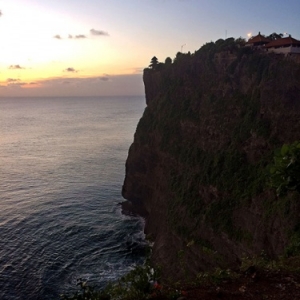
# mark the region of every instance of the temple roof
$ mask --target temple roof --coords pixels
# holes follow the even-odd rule
[[[271,40],[267,38],[260,34],[260,31],[259,34],[256,36],[251,37],[248,41],[247,44],[253,44],[258,43],[262,44],[265,43],[269,43]]]
[[[295,39],[290,36],[289,37],[278,39],[272,41],[265,46],[266,48],[277,47],[289,45],[300,45],[300,41]]]

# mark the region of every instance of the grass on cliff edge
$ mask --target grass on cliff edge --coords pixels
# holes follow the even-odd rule
[[[79,290],[76,294],[69,296],[65,295],[61,295],[61,300],[82,300],[86,299],[97,300],[135,300],[158,299],[178,299],[183,296],[186,299],[218,299],[223,292],[227,297],[232,296],[240,296],[242,300],[244,295],[246,300],[247,293],[253,296],[254,292],[260,295],[264,294],[267,300],[271,294],[273,299],[280,299],[285,295],[293,295],[296,297],[300,292],[299,288],[300,284],[300,256],[289,258],[283,257],[276,261],[271,260],[267,258],[263,251],[258,257],[244,257],[241,266],[239,270],[228,270],[217,269],[212,272],[205,272],[199,273],[193,281],[188,281],[172,283],[159,283],[159,272],[155,271],[147,264],[137,267],[115,283],[110,283],[104,290],[96,290],[83,281],[78,282]],[[274,287],[278,297],[274,297]],[[281,290],[276,291],[276,287]]]

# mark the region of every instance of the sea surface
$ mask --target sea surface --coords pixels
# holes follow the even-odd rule
[[[115,280],[143,261],[146,245],[142,229],[144,223],[139,217],[122,216],[119,204],[122,200],[121,191],[125,173],[125,163],[130,145],[139,119],[145,107],[145,99],[141,97],[98,97],[79,98],[0,98],[0,299],[59,299],[59,294],[76,291],[76,280],[80,278],[97,287],[101,287],[111,280]]]

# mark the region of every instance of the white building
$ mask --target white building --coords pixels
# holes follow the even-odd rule
[[[274,40],[267,44],[265,46],[268,52],[273,52],[279,54],[286,54],[284,55],[291,54],[300,54],[300,41],[295,39],[290,36],[288,37]]]

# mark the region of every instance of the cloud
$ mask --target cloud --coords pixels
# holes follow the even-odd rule
[[[2,11],[0,9],[0,18],[2,15]]]
[[[90,32],[92,35],[101,36],[109,36],[109,34],[107,32],[100,30],[91,29]]]
[[[9,69],[13,70],[20,69],[26,69],[24,68],[19,65],[10,65]]]
[[[9,78],[5,81],[7,81],[7,87],[12,88],[22,88],[22,87],[27,85],[28,84],[20,81],[22,80],[13,78]]]
[[[9,82],[2,83],[1,96],[14,96],[12,97],[21,96],[57,96],[61,97],[66,96],[80,96],[84,97],[89,96],[130,96],[134,95],[139,96],[144,96],[144,87],[141,74],[115,75],[103,74],[93,77],[78,77],[74,78],[74,73],[65,73],[66,77],[57,77],[25,83],[19,79],[13,78],[9,78]]]
[[[9,83],[13,83],[21,81],[19,80],[21,79],[8,78],[6,81]]]
[[[69,67],[64,70],[66,72],[70,72],[77,73],[78,71],[71,67]]]
[[[107,32],[100,30],[91,29],[90,32],[91,35],[98,36],[109,36],[109,34]],[[68,39],[86,39],[87,37],[87,35],[83,34],[79,34],[75,35],[71,34],[68,34]],[[58,34],[57,34],[53,37],[56,39],[62,39],[62,36]]]
[[[85,39],[86,37],[87,36],[80,34],[82,35],[76,35],[75,38],[78,39]]]
[[[107,75],[105,76],[98,77],[99,80],[104,81],[108,81],[109,79],[109,77]]]
[[[68,37],[68,39],[86,39],[87,37],[87,36],[82,34],[78,35],[73,35],[69,34]]]

